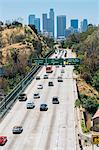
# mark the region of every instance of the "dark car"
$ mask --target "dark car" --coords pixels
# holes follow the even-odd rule
[[[54,86],[53,82],[51,81],[49,81],[48,84],[48,86]]]
[[[23,94],[20,94],[18,98],[20,102],[21,101],[26,101],[27,99],[27,95],[25,93],[21,93]]]
[[[36,80],[40,80],[40,76],[36,76]]]
[[[40,107],[40,111],[47,111],[48,109],[48,108],[47,104],[41,104]]]
[[[7,141],[7,137],[5,136],[0,136],[0,146],[6,145],[5,144]]]
[[[57,98],[56,96],[52,98],[52,103],[55,104],[59,104],[58,96]]]
[[[48,75],[46,73],[44,76],[44,79],[48,79]]]
[[[63,67],[65,67],[64,63],[62,66]]]
[[[12,131],[14,135],[15,134],[19,134],[22,133],[23,129],[22,126],[14,126]]]

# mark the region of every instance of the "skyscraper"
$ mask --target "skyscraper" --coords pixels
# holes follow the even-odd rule
[[[54,36],[54,10],[52,9],[51,8],[49,13],[50,23],[50,30],[52,33],[53,38]]]
[[[40,18],[35,18],[34,24],[38,32],[40,32]]]
[[[42,21],[43,25],[42,23],[43,27],[43,33],[46,32],[47,32],[49,36],[54,37],[54,10],[52,9],[50,9],[49,16],[49,18],[47,18],[47,14],[45,13],[46,14],[42,14],[42,20],[43,22]]]
[[[64,15],[59,15],[61,16],[57,16],[57,38],[64,38],[65,37],[66,23],[66,16]]]
[[[78,32],[78,19],[71,19],[71,29],[72,27],[74,32]]]
[[[35,15],[29,15],[29,20],[28,21],[29,25],[34,25]]]
[[[35,18],[35,15],[29,15],[29,22],[28,20],[29,23],[27,24],[31,25],[35,25],[35,29],[36,28],[39,34],[40,30],[40,18]]]
[[[86,32],[86,31],[88,27],[88,23],[87,19],[83,19],[83,21],[81,23],[81,32]]]
[[[42,14],[43,27],[43,32],[47,32],[47,14]]]

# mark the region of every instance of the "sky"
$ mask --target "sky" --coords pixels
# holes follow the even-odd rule
[[[28,24],[28,18],[29,14],[36,14],[36,17],[38,17],[42,19],[42,13],[49,13],[50,8],[53,8],[55,13],[55,25],[56,23],[56,16],[59,15],[66,15],[67,27],[71,26],[70,25],[70,19],[74,19],[75,18],[79,19],[79,24],[80,26],[80,21],[85,18],[89,19],[88,20],[88,23],[90,23],[98,25],[99,23],[99,0],[0,0],[0,20],[4,21],[5,22],[7,20],[11,20],[11,21],[18,18],[22,18],[23,19],[23,23]],[[41,22],[41,27],[42,25],[42,20]],[[56,25],[55,26],[56,28]],[[42,27],[41,28],[42,30]]]

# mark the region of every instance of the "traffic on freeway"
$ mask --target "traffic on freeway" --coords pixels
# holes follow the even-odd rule
[[[0,150],[56,150],[76,150],[76,143],[75,118],[74,108],[75,98],[75,92],[74,88],[75,84],[73,77],[73,65],[68,65],[64,66],[52,66],[52,70],[50,73],[46,72],[46,66],[43,66],[41,70],[40,70],[35,78],[22,94],[18,97],[18,99],[14,105],[5,117],[0,124]],[[68,50],[66,56],[66,50],[62,51],[57,51],[54,55],[53,53],[52,58],[62,58],[66,57],[69,58],[74,57],[71,51],[72,50]]]

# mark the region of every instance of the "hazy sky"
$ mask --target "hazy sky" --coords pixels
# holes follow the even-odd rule
[[[62,15],[62,14],[66,15],[67,21],[67,28],[70,24],[70,19],[73,18],[77,18],[79,19],[79,23],[83,18],[87,18],[89,22],[89,23],[98,24],[99,24],[99,0],[0,0],[0,20],[4,20],[2,21],[16,19],[20,17],[22,17],[24,23],[28,23],[28,15],[31,14],[36,14],[36,17],[38,17],[42,18],[42,13],[49,13],[49,9],[52,8],[54,9],[55,15],[55,21],[57,15]],[[41,24],[42,26],[42,23]]]

